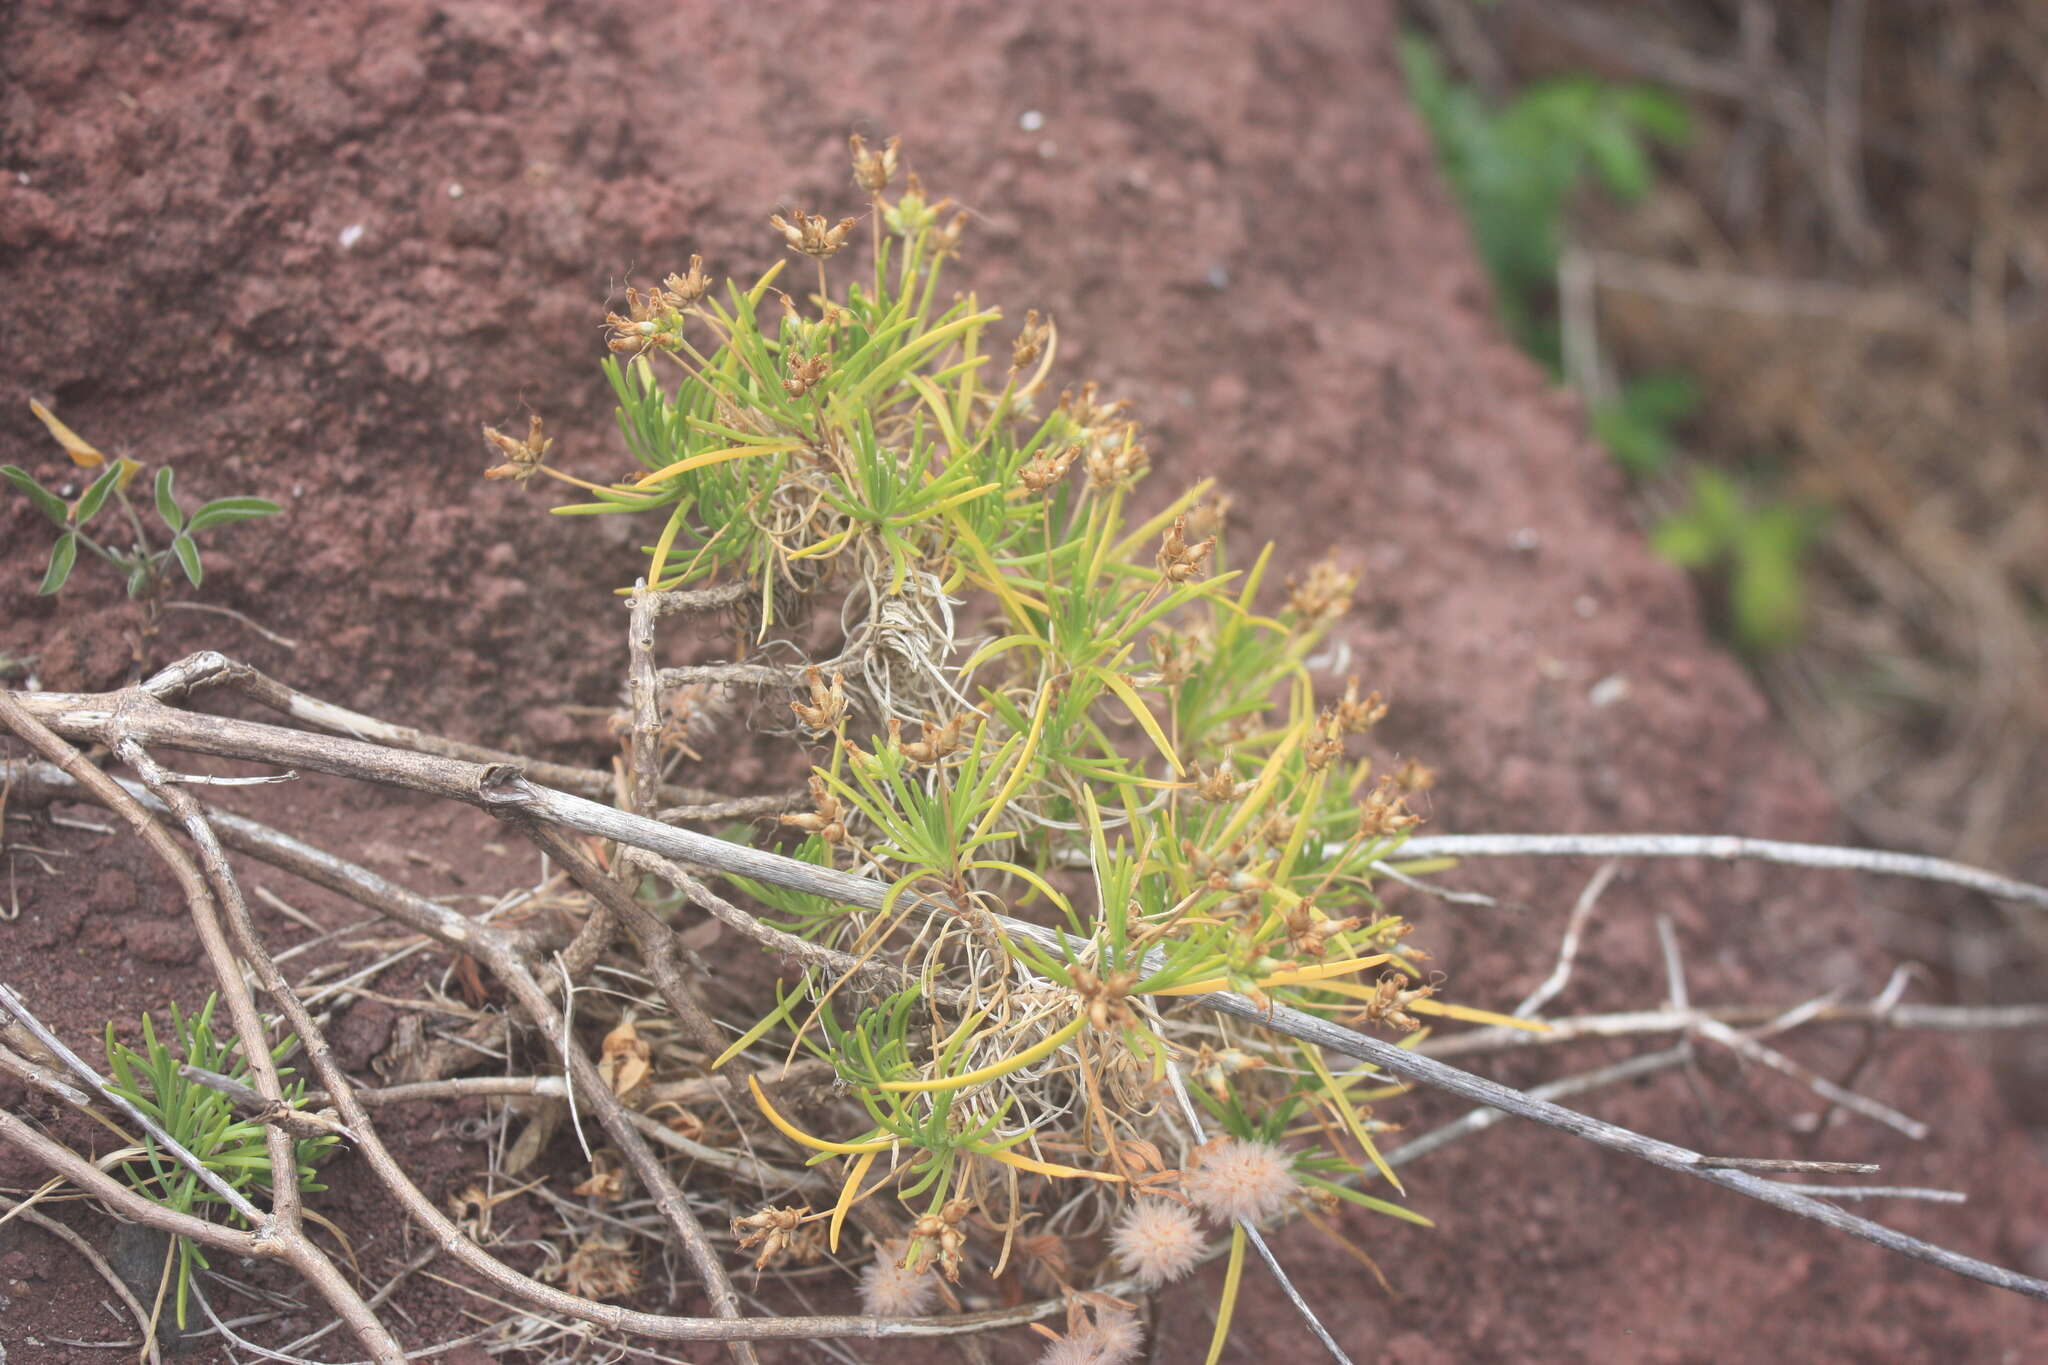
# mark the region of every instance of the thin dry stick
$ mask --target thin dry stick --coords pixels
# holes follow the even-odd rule
[[[1965,1192],[1921,1187],[1856,1186],[1827,1186],[1801,1184],[1793,1186],[1810,1197],[1837,1199],[1898,1198],[1940,1203],[1961,1204],[1967,1202],[1968,1196]]]
[[[1511,1012],[1515,1018],[1529,1018],[1563,990],[1572,973],[1581,937],[1593,910],[1618,871],[1619,864],[1610,860],[1601,866],[1582,891],[1571,911],[1552,973]]]
[[[1416,837],[1405,842],[1398,851],[1400,858],[1473,857],[1701,858],[1721,861],[1750,860],[1793,866],[1862,872],[1956,885],[1996,898],[2048,908],[2048,889],[1945,859],[1893,852],[1732,836],[1700,836],[1669,834],[1575,835],[1490,834]]]
[[[55,1072],[16,1054],[0,1045],[0,1070],[31,1086],[45,1091],[82,1109],[89,1108],[92,1102],[89,1096],[60,1079]]]
[[[432,1233],[440,1247],[491,1283],[541,1309],[603,1328],[667,1340],[802,1340],[821,1337],[944,1337],[1036,1322],[1064,1309],[1064,1299],[1049,1299],[1011,1309],[933,1318],[882,1319],[847,1316],[820,1316],[730,1319],[657,1316],[585,1299],[522,1275],[474,1243],[410,1180],[385,1146],[316,1024],[292,992],[279,998],[288,1022],[301,1038],[315,1074],[360,1141],[358,1152],[382,1184]],[[368,872],[250,821],[214,812],[224,831],[248,841],[250,851],[486,961],[513,952],[503,931],[471,921]],[[256,1254],[247,1235],[238,1236],[214,1224],[159,1208],[76,1158],[0,1110],[0,1137],[15,1141],[42,1162],[139,1221],[243,1254]],[[64,792],[101,798],[100,784],[81,781],[66,770]],[[94,769],[90,770],[123,796],[126,788]],[[268,1243],[268,1254],[283,1254],[284,1247]],[[83,1180],[74,1162],[98,1180]],[[1128,1290],[1121,1281],[1104,1292]]]
[[[256,1122],[279,1124],[298,1140],[335,1135],[353,1143],[355,1137],[346,1127],[307,1109],[271,1104],[258,1091],[231,1077],[189,1064],[181,1064],[177,1070],[182,1078],[224,1095],[247,1117]]]
[[[425,791],[487,806],[515,806],[574,828],[692,862],[879,909],[885,888],[863,879],[644,820],[582,799],[536,786],[515,771],[403,753],[219,717],[186,714],[145,702],[123,718],[130,727],[143,727],[156,742],[227,757],[253,757]],[[1958,1273],[2046,1300],[2048,1284],[1917,1240],[1740,1172],[1700,1170],[1694,1153],[1525,1096],[1501,1085],[1280,1005],[1266,1011],[1240,996],[1200,996],[1202,1004],[1381,1066],[1388,1071],[1489,1104],[1649,1162],[1695,1176]],[[1827,861],[1810,865],[1851,866],[1958,882],[2048,904],[2048,891],[1936,860],[1887,855],[1875,862],[1854,850],[1817,850]],[[95,738],[110,725],[109,698],[39,694],[15,699],[15,704],[50,717],[54,727],[75,737]],[[1649,836],[1646,846],[1654,856],[1755,856],[1789,850],[1779,861],[1809,862],[1814,847],[1747,840]],[[1625,857],[1638,850],[1573,838],[1573,847],[1536,847],[1534,851]],[[1516,848],[1489,848],[1465,842],[1464,853],[1532,852],[1525,836],[1509,836]],[[1010,932],[1040,935],[1038,927],[1006,920]]]
[[[783,666],[734,663],[663,668],[657,671],[659,687],[664,691],[672,691],[682,687],[701,684],[763,687],[792,686],[798,676],[796,670]]]
[[[601,800],[611,795],[612,779],[607,772],[533,760],[515,753],[459,741],[383,721],[290,688],[249,665],[210,650],[198,652],[163,669],[140,686],[157,700],[170,701],[210,687],[226,686],[271,709],[318,729],[404,750],[485,763],[513,763],[550,785]],[[663,798],[679,802],[711,803],[723,799],[719,794],[683,787],[663,787]]]
[[[151,1325],[153,1317],[89,1241],[67,1226],[0,1194],[0,1209],[7,1209],[9,1218],[19,1217],[62,1241],[80,1255],[109,1285],[135,1318],[143,1338],[145,1358],[154,1365],[161,1365],[161,1356]]]
[[[1715,1020],[1702,1018],[1692,1028],[1698,1036],[1719,1043],[1740,1055],[1797,1080],[1825,1100],[1891,1128],[1915,1140],[1925,1140],[1932,1132],[1928,1125],[1879,1102],[1845,1088],[1778,1051]]]
[[[1572,1134],[1607,1149],[1710,1182],[1896,1252],[2032,1298],[2048,1301],[2048,1283],[1914,1238],[1744,1172],[1701,1167],[1699,1153],[1525,1095],[1500,1084],[1279,1004],[1265,1010],[1241,996],[1219,995],[1196,997],[1203,1005],[1383,1068],[1389,1072]]]
[[[283,1105],[286,1101],[263,1020],[245,982],[215,908],[215,900],[237,930],[250,916],[219,848],[190,794],[174,783],[143,746],[121,734],[117,710],[113,750],[173,812],[200,850],[204,882],[199,891],[210,886],[214,898],[191,897],[195,926],[221,990],[257,1088],[267,1102]],[[287,1133],[273,1126],[264,1132],[272,1176],[271,1193],[272,1216],[296,1231],[300,1208],[296,1145]],[[157,822],[137,808],[136,815],[154,828]]]
[[[631,617],[627,634],[629,651],[628,686],[632,712],[630,752],[632,810],[639,814],[652,816],[658,806],[661,771],[660,753],[662,684],[654,657],[658,604],[643,580],[636,583],[631,602]]]
[[[673,931],[614,876],[598,866],[575,842],[546,824],[514,819],[513,824],[618,921],[633,938],[661,997],[693,1044],[713,1058],[724,1050],[726,1039],[700,1005],[684,976]]]
[[[1427,1040],[1415,1049],[1439,1059],[1469,1054],[1553,1046],[1591,1039],[1685,1032],[1706,1019],[1733,1025],[1754,1025],[1780,1019],[1784,1011],[1776,1006],[1745,1005],[1687,1010],[1667,1009],[1545,1019],[1546,1033],[1494,1026]],[[1812,1013],[1805,1023],[1875,1026],[1904,1030],[1968,1032],[2048,1028],[2048,1004],[2023,1004],[2003,1006],[1954,1006],[1903,1004],[1882,1010],[1869,1004],[1830,1004]]]

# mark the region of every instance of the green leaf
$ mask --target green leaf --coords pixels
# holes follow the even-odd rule
[[[1719,559],[1727,547],[1724,540],[1696,515],[1688,514],[1667,519],[1652,531],[1650,541],[1657,553],[1681,567],[1697,569],[1706,567]]]
[[[16,465],[0,466],[0,475],[24,493],[44,516],[59,528],[66,528],[68,524],[67,509],[65,504],[60,498],[44,489],[33,477]]]
[[[81,528],[96,515],[123,475],[123,465],[117,461],[109,465],[87,490],[78,503],[73,524]]]
[[[174,473],[171,467],[165,466],[159,470],[154,487],[155,503],[160,516],[173,532],[183,531],[186,516],[176,502],[173,493],[173,483]]]
[[[75,563],[77,547],[77,535],[75,531],[68,531],[58,538],[52,551],[46,572],[38,591],[40,595],[52,595],[59,591],[69,576]]]
[[[172,541],[171,548],[190,583],[196,588],[201,584],[202,571],[199,553],[196,545],[188,534],[181,534]]]
[[[274,515],[284,510],[277,504],[262,498],[244,496],[219,499],[204,505],[191,518],[187,533],[194,534],[213,526]]]
[[[1651,188],[1654,172],[1645,150],[1631,129],[1617,117],[1593,120],[1585,129],[1586,149],[1604,187],[1612,194],[1626,202],[1638,201]]]

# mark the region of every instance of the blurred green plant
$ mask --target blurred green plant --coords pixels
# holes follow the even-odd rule
[[[1797,640],[1804,627],[1803,560],[1828,516],[1825,510],[1784,497],[1755,502],[1737,477],[1710,466],[1692,470],[1690,505],[1655,528],[1651,541],[1658,551],[1677,564],[1696,571],[1719,574],[1725,583],[1726,629],[1735,643],[1748,652],[1761,653],[1783,648]]]
[[[1593,407],[1591,414],[1593,432],[1619,464],[1634,478],[1647,479],[1664,473],[1671,467],[1678,448],[1673,429],[1696,411],[1700,399],[1696,385],[1684,374],[1666,373],[1647,376],[1624,385],[1616,397]]]
[[[105,1048],[111,1074],[109,1088],[129,1101],[236,1191],[269,1187],[272,1175],[263,1122],[236,1114],[229,1096],[185,1077],[180,1068],[187,1065],[246,1083],[249,1075],[237,1044],[223,1044],[211,1028],[217,997],[210,995],[198,1014],[185,1015],[172,1003],[169,1034],[160,1038],[151,1015],[141,1017],[142,1048],[132,1048],[116,1039],[111,1021],[105,1028]],[[221,1202],[188,1167],[158,1149],[154,1138],[146,1132],[129,1136],[133,1147],[117,1156],[116,1171],[139,1192],[175,1212],[192,1213]],[[199,1245],[181,1236],[176,1239],[176,1320],[181,1330],[186,1324],[191,1273],[209,1264]],[[314,1182],[315,1166],[336,1143],[334,1137],[313,1137],[296,1142],[299,1188],[312,1193],[326,1188]],[[290,1082],[284,1100],[293,1110],[303,1107],[304,1081]],[[285,1056],[295,1041],[288,1037],[273,1048],[273,1060]],[[289,1078],[292,1069],[280,1066],[278,1075]]]
[[[1641,199],[1655,184],[1654,145],[1680,145],[1689,133],[1684,106],[1664,92],[1579,75],[1536,83],[1495,109],[1475,88],[1451,79],[1433,43],[1413,33],[1402,40],[1399,60],[1492,279],[1502,319],[1520,345],[1559,377],[1562,372],[1562,340],[1554,303],[1566,218],[1574,197],[1592,184],[1625,203]],[[1656,528],[1651,543],[1676,564],[1726,580],[1725,633],[1743,651],[1757,655],[1793,644],[1804,626],[1802,565],[1823,517],[1814,509],[1765,495],[1761,485],[1723,471],[1694,470],[1688,508]],[[1678,449],[1674,430],[1697,410],[1700,395],[1689,376],[1665,373],[1630,381],[1616,397],[1593,406],[1590,419],[1595,435],[1632,479],[1646,480],[1674,473]]]
[[[1690,133],[1684,104],[1662,90],[1578,76],[1539,82],[1493,109],[1474,87],[1451,80],[1433,43],[1412,32],[1401,39],[1399,57],[1413,99],[1423,116],[1493,281],[1504,321],[1523,348],[1560,373],[1563,351],[1553,304],[1566,215],[1574,197],[1590,182],[1625,203],[1641,199],[1655,184],[1652,144],[1680,145]]]

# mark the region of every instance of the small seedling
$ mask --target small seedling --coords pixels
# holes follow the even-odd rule
[[[1768,498],[1758,504],[1734,476],[1712,467],[1693,470],[1690,506],[1657,526],[1651,542],[1661,554],[1683,567],[1703,572],[1721,570],[1726,572],[1727,628],[1734,641],[1745,650],[1757,654],[1785,647],[1797,639],[1805,622],[1800,562],[1826,518],[1825,510],[1786,498]]]
[[[144,466],[126,457],[110,458],[79,436],[38,402],[30,405],[78,468],[98,471],[91,484],[69,503],[18,466],[0,466],[0,476],[24,493],[57,532],[38,595],[54,595],[70,578],[82,547],[123,573],[129,597],[143,604],[146,616],[144,637],[153,634],[171,582],[172,560],[195,590],[202,584],[203,572],[198,536],[232,522],[276,515],[283,509],[267,499],[239,495],[210,501],[188,515],[174,495],[174,471],[168,465],[158,469],[152,483],[153,507],[162,528],[154,537],[128,495]],[[110,503],[119,510],[123,528],[97,538],[86,529]]]
[[[106,1027],[105,1043],[113,1091],[129,1101],[237,1191],[270,1187],[272,1175],[263,1122],[237,1114],[229,1096],[187,1078],[181,1068],[187,1065],[246,1083],[248,1073],[237,1044],[223,1044],[211,1028],[217,997],[211,995],[197,1015],[185,1015],[172,1003],[169,1036],[160,1038],[151,1015],[141,1017],[142,1047],[138,1050],[116,1040],[111,1021]],[[115,1169],[135,1189],[172,1211],[190,1214],[221,1201],[201,1184],[196,1174],[160,1150],[150,1134],[133,1135],[133,1147]],[[183,1236],[176,1240],[176,1322],[185,1327],[192,1270],[209,1264],[199,1246]],[[337,1141],[332,1137],[312,1137],[296,1142],[299,1188],[309,1192],[325,1189],[313,1180],[315,1167]],[[303,1107],[304,1081],[290,1082],[284,1100],[293,1110]],[[295,1041],[288,1037],[273,1048],[273,1058],[283,1057]],[[279,1076],[290,1077],[291,1068],[279,1067]]]

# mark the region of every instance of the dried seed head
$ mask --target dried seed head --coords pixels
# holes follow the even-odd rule
[[[1326,708],[1319,717],[1317,729],[1305,743],[1303,751],[1305,764],[1310,772],[1320,772],[1343,753],[1342,730],[1332,709]]]
[[[870,151],[861,135],[855,133],[850,136],[849,145],[854,171],[854,181],[872,197],[878,195],[887,187],[897,168],[901,137],[891,136],[879,152]]]
[[[1347,679],[1346,692],[1329,713],[1344,734],[1365,734],[1386,716],[1388,708],[1377,689],[1361,700],[1358,695],[1359,682],[1355,675]]]
[[[1289,609],[1309,623],[1331,621],[1348,611],[1359,582],[1359,576],[1343,571],[1333,558],[1327,557],[1311,566],[1306,581],[1299,582],[1291,576],[1286,581],[1289,597]]]
[[[1080,432],[1105,431],[1115,423],[1129,406],[1128,400],[1117,400],[1107,403],[1098,402],[1099,385],[1090,380],[1083,384],[1078,394],[1070,390],[1063,390],[1057,407]]]
[[[1105,489],[1132,484],[1149,469],[1149,450],[1136,439],[1137,427],[1136,423],[1126,423],[1119,433],[1098,439],[1088,451],[1085,462],[1090,489]]]
[[[782,384],[791,399],[804,397],[831,369],[829,359],[821,356],[806,358],[791,352],[787,358],[788,373]]]
[[[937,763],[963,747],[962,734],[970,713],[957,713],[939,726],[928,720],[921,721],[922,738],[916,741],[902,742],[900,721],[892,717],[889,722],[892,741],[911,762],[928,765]]]
[[[1162,574],[1172,583],[1185,583],[1198,576],[1215,547],[1214,537],[1191,546],[1186,542],[1187,515],[1178,516],[1164,535],[1155,560]]]
[[[1082,446],[1069,444],[1063,450],[1036,456],[1018,470],[1019,481],[1032,493],[1041,494],[1062,479],[1082,452]]]
[[[1234,500],[1229,494],[1217,493],[1207,500],[1198,503],[1187,513],[1187,533],[1192,536],[1212,539],[1222,532]]]
[[[779,816],[779,823],[784,826],[798,828],[818,835],[827,845],[836,846],[846,838],[842,803],[821,777],[814,774],[807,780],[815,811],[809,814],[787,813]]]
[[[1364,1006],[1361,1013],[1366,1022],[1385,1025],[1403,1032],[1412,1032],[1420,1028],[1420,1021],[1404,1009],[1412,1002],[1436,995],[1436,984],[1411,985],[1410,978],[1397,972],[1388,972],[1376,984],[1373,1000]]]
[[[762,1270],[783,1256],[801,1251],[801,1230],[805,1218],[810,1212],[808,1206],[765,1206],[754,1214],[731,1220],[731,1229],[742,1251],[758,1246],[763,1247],[754,1263],[754,1270]]]
[[[1393,777],[1383,777],[1360,804],[1360,831],[1365,838],[1379,838],[1398,834],[1421,823],[1421,818],[1407,808],[1404,795]]]
[[[1077,966],[1069,970],[1071,984],[1092,1027],[1099,1030],[1120,1029],[1136,1026],[1138,1019],[1128,1000],[1129,994],[1140,978],[1140,974],[1134,971],[1117,972],[1104,979],[1087,967]]]
[[[543,467],[546,456],[554,441],[543,434],[543,420],[537,415],[531,415],[528,439],[519,441],[487,425],[482,428],[488,445],[504,458],[505,462],[488,469],[483,476],[487,479],[513,479],[523,487]]]
[[[808,215],[800,210],[792,210],[792,220],[786,220],[779,214],[771,215],[770,223],[783,237],[788,246],[799,253],[822,259],[836,254],[845,244],[859,220],[849,217],[832,226],[822,215]]]
[[[1238,781],[1230,750],[1226,750],[1224,756],[1205,773],[1198,764],[1193,769],[1196,778],[1195,789],[1198,796],[1205,801],[1220,804],[1241,798],[1252,790],[1256,783],[1252,781]]]
[[[1227,1103],[1229,1098],[1228,1079],[1243,1071],[1260,1069],[1268,1064],[1266,1058],[1232,1047],[1217,1049],[1206,1043],[1199,1046],[1191,1075],[1220,1101]]]
[[[792,701],[789,706],[801,722],[812,731],[821,732],[832,730],[847,712],[848,702],[843,686],[844,674],[835,672],[829,689],[824,683],[821,670],[814,666],[808,666],[805,673],[811,702]]]
[[[1281,912],[1291,949],[1300,956],[1319,959],[1325,956],[1329,939],[1361,927],[1365,921],[1356,916],[1335,920],[1318,917],[1312,897],[1306,897]]]
[[[676,312],[694,305],[709,291],[710,282],[703,270],[702,255],[692,254],[687,274],[680,276],[672,273],[664,279],[665,302]]]
[[[940,1274],[950,1283],[958,1283],[960,1266],[966,1238],[962,1225],[973,1207],[968,1201],[956,1199],[949,1202],[936,1214],[924,1214],[911,1226],[912,1243],[922,1242],[926,1244],[925,1267],[936,1261]]]
[[[1028,310],[1024,326],[1013,343],[1013,357],[1010,372],[1012,379],[1036,362],[1046,344],[1053,337],[1054,327],[1052,318],[1048,315],[1042,324],[1036,309]]]
[[[1430,790],[1435,785],[1436,775],[1434,771],[1411,756],[1392,774],[1392,781],[1405,792],[1411,793]]]
[[[613,1301],[629,1296],[640,1284],[640,1274],[628,1242],[622,1236],[615,1240],[610,1234],[596,1233],[584,1239],[565,1261],[540,1269],[539,1278],[550,1281],[559,1280],[569,1292],[590,1299]]]
[[[932,232],[931,241],[936,253],[942,256],[956,253],[968,222],[969,215],[964,211],[958,211],[947,225]]]

